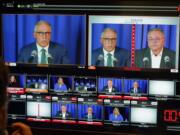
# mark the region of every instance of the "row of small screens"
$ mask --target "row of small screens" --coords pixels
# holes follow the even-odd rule
[[[163,54],[161,62],[166,64],[160,68],[178,69],[179,49],[179,19],[178,17],[134,16],[108,16],[92,15],[88,16],[88,23],[86,23],[86,15],[70,15],[36,14],[2,14],[2,42],[4,53],[3,51],[4,60],[7,62],[32,63],[38,63],[38,61],[34,59],[37,55],[37,51],[36,47],[27,48],[22,51],[22,48],[28,45],[28,44],[35,43],[35,37],[33,36],[35,25],[40,20],[46,21],[50,23],[52,27],[51,36],[51,41],[55,42],[64,47],[66,51],[62,49],[57,52],[53,49],[49,51],[48,58],[48,63],[53,64],[63,64],[84,65],[88,63],[88,65],[107,66],[102,64],[103,55],[101,39],[102,37],[102,33],[105,28],[111,28],[117,30],[117,42],[116,46],[125,50],[116,54],[117,49],[115,52],[115,55],[113,59],[113,65],[117,67],[130,67],[133,65],[132,60],[134,56],[136,60],[136,56],[132,50],[142,50],[140,49],[148,48],[147,41],[147,34],[150,29],[155,28],[159,28],[163,30],[165,34],[165,43],[164,47],[167,48],[173,52],[173,55],[171,56],[167,53]],[[140,66],[136,65],[137,67],[146,68],[146,67],[151,68],[151,66],[147,66],[150,64],[150,60],[149,56],[144,56],[140,62],[145,63]],[[88,37],[88,47],[86,47],[86,37]],[[111,42],[112,39],[105,39],[109,41],[106,42]],[[88,36],[86,36],[86,31],[88,31]],[[87,28],[86,24],[88,24],[88,30],[85,29]],[[88,48],[88,54],[85,53]],[[127,54],[123,53],[127,51]],[[126,58],[129,58],[128,62]],[[45,34],[41,32],[40,34]],[[157,39],[152,39],[157,41]],[[88,56],[88,62],[87,61]]]
[[[146,94],[152,95],[173,96],[175,95],[176,84],[177,84],[175,80],[174,81],[166,80],[147,80],[137,79],[115,78],[103,78],[89,77],[71,76],[43,75],[35,75],[15,74],[11,74],[10,76],[9,74],[9,79],[8,92],[11,93],[17,93],[22,94],[26,92],[27,93],[31,92],[34,93],[74,93],[95,94],[99,93],[104,94],[131,94],[148,95]]]
[[[157,101],[142,101],[147,103],[143,103],[139,101],[132,101],[126,100],[122,101],[110,99],[97,99],[97,101],[83,101],[86,99],[82,98],[78,98],[78,102],[74,101],[61,101],[63,100],[58,101],[54,100],[55,97],[52,97],[53,102],[49,101],[40,101],[28,99],[28,95],[27,97],[27,101],[26,102],[18,101],[11,101],[9,107],[9,118],[19,118],[17,117],[23,118],[30,121],[39,121],[39,120],[43,122],[43,120],[46,122],[56,122],[63,123],[64,121],[72,123],[76,123],[76,121],[81,121],[94,122],[97,124],[98,121],[101,126],[102,122],[109,124],[125,124],[134,123],[153,124],[157,124]],[[14,109],[18,107],[19,109]]]

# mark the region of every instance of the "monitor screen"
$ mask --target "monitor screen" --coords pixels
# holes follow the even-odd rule
[[[129,120],[130,112],[130,101],[126,100],[122,100],[110,99],[104,99],[104,123],[107,124],[111,124],[115,126],[120,126],[129,124],[130,118]]]
[[[77,115],[77,98],[73,97],[59,96],[53,96],[52,99],[52,118],[53,120],[51,121],[58,123],[56,122],[63,123],[76,123]]]
[[[27,75],[26,78],[26,92],[29,93],[48,93],[48,79],[47,75]]]
[[[51,93],[65,93],[72,92],[72,77],[66,76],[51,76],[49,77],[50,81],[49,89]]]
[[[148,82],[147,80],[137,79],[124,79],[124,94],[128,94],[133,96],[137,96],[146,95],[148,91]]]
[[[112,95],[118,94],[122,94],[122,89],[123,85],[121,84],[123,84],[121,79],[115,78],[98,78],[98,93],[103,94],[114,94]]]
[[[26,108],[25,110],[26,106],[26,102],[21,100],[22,101],[10,101],[8,105],[8,116],[9,118],[13,118],[16,117],[14,118],[20,117],[24,117],[25,119],[26,115],[26,110],[25,112]]]
[[[9,80],[8,81],[8,85],[7,89],[8,93],[20,94],[24,94],[25,92],[25,75],[21,74],[10,74],[8,78]]]
[[[39,118],[43,117],[46,118],[50,118],[51,116],[51,105],[49,101],[49,103],[47,102],[30,101],[27,101],[27,117],[35,117]]]
[[[2,32],[3,54],[5,62],[25,63],[25,64],[29,63],[40,64],[59,64],[63,65],[67,64],[80,65],[85,65],[85,47],[86,29],[85,31],[86,17],[83,15],[75,15],[53,14],[2,14]]]
[[[174,81],[160,80],[149,80],[149,95],[158,96],[174,96],[175,94],[175,83]]]
[[[94,92],[94,94],[98,92],[97,91],[96,78],[94,77],[76,77],[78,76],[74,77],[74,92],[82,93],[86,94],[87,93],[93,94]]]
[[[89,36],[88,44],[88,65],[102,66],[109,67],[130,67],[145,68],[178,69],[179,53],[179,23],[180,25],[179,17],[168,17],[146,16],[121,16],[89,15],[88,17],[89,19],[88,26],[89,32],[88,38]]]
[[[86,124],[97,125],[95,124],[99,125],[102,125],[103,115],[103,100],[101,99],[92,98],[88,97],[90,98],[86,97],[88,98],[78,98],[78,119],[79,124]]]
[[[50,121],[51,115],[51,96],[47,95],[29,94],[27,96],[26,108],[27,116],[27,121],[44,122],[50,122],[51,120]]]
[[[157,122],[157,108],[145,107],[131,107],[131,122],[134,123],[139,123],[152,124],[156,124]]]

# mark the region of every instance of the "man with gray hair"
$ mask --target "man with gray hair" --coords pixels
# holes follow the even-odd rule
[[[7,107],[8,103],[7,98],[7,92],[6,88],[8,83],[8,72],[7,68],[4,64],[4,63],[1,58],[0,61],[0,135],[8,135],[8,133],[6,129],[7,127]],[[29,126],[26,125],[22,123],[18,122],[12,125],[12,127],[14,130],[12,134],[13,135],[32,135],[32,133],[29,127]]]
[[[117,33],[114,29],[110,28],[105,28],[102,32],[100,41],[102,45],[103,46],[92,51],[91,64],[91,65],[100,66],[117,67],[123,66],[127,66],[127,64],[129,60],[130,56],[127,50],[117,47]]]
[[[161,29],[157,28],[152,28],[148,33],[147,37],[148,47],[140,50],[136,50],[135,55],[135,63],[136,67],[149,68],[175,68],[175,52],[169,49],[164,47],[165,43],[165,35],[163,31]]]
[[[47,22],[42,20],[36,23],[34,30],[34,34],[33,34],[36,41],[30,44],[23,47],[20,52],[18,58],[18,62],[23,63],[27,63],[44,64],[67,64],[69,63],[69,59],[67,57],[67,52],[65,48],[58,44],[51,41],[51,36],[52,30],[51,25]]]

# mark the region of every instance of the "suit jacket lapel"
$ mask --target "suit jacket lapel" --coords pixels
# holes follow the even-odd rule
[[[99,67],[100,66],[104,66],[104,53],[102,48],[100,51],[100,54],[103,54],[103,61],[100,61]]]
[[[35,50],[36,50],[37,54],[38,54],[38,50],[35,42],[32,47],[32,51]],[[39,55],[35,56],[35,60],[34,58],[33,63],[38,63],[38,56]]]
[[[148,58],[149,62],[147,62],[147,66],[145,66],[150,68],[151,66],[151,60],[150,49],[149,48],[145,50],[144,57],[141,59],[144,59],[146,56]],[[142,61],[143,61],[144,60],[142,60]]]
[[[166,67],[166,65],[164,59],[165,55],[167,55],[165,47],[163,50],[161,59],[160,68]]]

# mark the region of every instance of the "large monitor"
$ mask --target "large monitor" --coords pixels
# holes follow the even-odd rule
[[[165,69],[178,69],[179,59],[179,17],[173,17],[165,16],[167,17],[153,16],[137,16],[99,15],[89,15],[88,18],[89,19],[88,26],[89,31],[88,32],[88,65],[91,65],[105,67],[130,67],[145,68],[149,68],[158,69],[156,68]]]
[[[20,63],[27,64],[31,63],[36,64],[53,64],[68,65],[66,64],[75,65],[85,65],[85,59],[86,55],[85,53],[86,45],[85,47],[86,31],[86,17],[83,15],[52,14],[2,14],[2,43],[4,60],[9,63]],[[40,49],[45,49],[45,52],[44,52]]]

